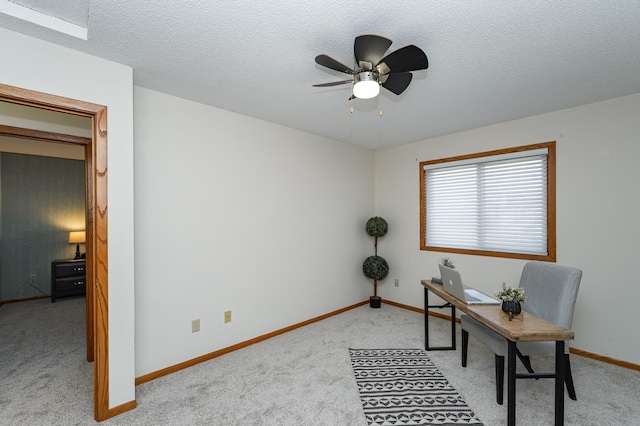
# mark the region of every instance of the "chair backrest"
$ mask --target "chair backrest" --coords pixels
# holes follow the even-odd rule
[[[526,300],[522,305],[523,310],[567,329],[571,329],[575,305],[583,271],[576,268],[564,266],[546,262],[532,261],[525,264],[520,281],[520,287],[524,288]]]

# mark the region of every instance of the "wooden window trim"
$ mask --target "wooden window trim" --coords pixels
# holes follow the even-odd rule
[[[424,161],[419,163],[420,201],[420,250],[485,256],[554,262],[556,261],[556,141],[550,141],[542,143],[470,154],[433,160]],[[547,255],[540,255],[506,252],[427,246],[425,236],[426,232],[425,183],[424,167],[433,164],[437,164],[503,154],[540,149],[548,149],[547,178]]]

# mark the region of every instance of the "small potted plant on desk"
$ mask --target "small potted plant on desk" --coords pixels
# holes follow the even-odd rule
[[[452,259],[448,257],[445,257],[440,259],[440,264],[446,267],[453,269],[455,269],[455,267],[454,263]],[[434,276],[430,279],[432,283],[441,284],[443,283],[441,277],[439,276]]]
[[[445,257],[440,259],[441,264],[446,267],[453,269],[455,269],[455,267],[454,263],[452,259],[448,257]]]
[[[495,297],[503,301],[502,302],[501,308],[503,312],[507,313],[510,321],[512,320],[514,315],[519,315],[521,312],[521,304],[527,299],[524,295],[525,290],[522,288],[515,288],[509,287],[503,282],[501,290],[495,293]]]

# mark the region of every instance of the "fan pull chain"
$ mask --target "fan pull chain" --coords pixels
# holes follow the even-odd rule
[[[383,115],[383,112],[381,109],[379,114],[382,118]]]

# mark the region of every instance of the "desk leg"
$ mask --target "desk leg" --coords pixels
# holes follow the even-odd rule
[[[507,390],[508,420],[508,426],[515,426],[516,422],[516,342],[507,339],[508,346],[507,361],[507,381],[508,385]]]
[[[425,350],[429,351],[429,313],[428,294],[428,290],[425,286],[424,291],[424,316],[425,338]]]
[[[565,358],[564,353],[565,345],[565,341],[556,341],[556,355],[555,388],[555,426],[562,426],[564,423],[564,397],[565,375]]]
[[[456,315],[455,306],[448,303],[441,305],[436,305],[430,306],[428,300],[428,290],[425,286],[424,293],[424,315],[425,337],[425,350],[429,351],[432,350],[456,350],[456,320],[455,322]],[[429,345],[429,307],[442,308],[450,307],[451,311],[451,346],[434,347]]]
[[[456,350],[456,308],[452,304],[451,309],[451,337],[452,345],[451,343],[452,350]]]

